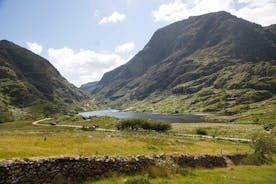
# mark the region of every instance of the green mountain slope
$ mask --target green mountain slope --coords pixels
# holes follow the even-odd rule
[[[0,111],[3,116],[8,117],[17,116],[23,115],[29,112],[36,113],[46,113],[67,111],[68,107],[77,102],[79,102],[87,97],[83,92],[79,91],[76,87],[71,84],[64,78],[60,74],[48,61],[26,49],[16,45],[8,41],[4,40],[0,42]]]
[[[194,17],[174,23],[156,31],[146,46],[132,59],[128,63],[105,74],[98,84],[93,92],[97,99],[103,101],[110,107],[142,111],[179,112],[185,112],[189,111],[198,112],[217,112],[234,115],[249,111],[255,108],[261,108],[261,103],[266,102],[275,109],[276,77],[276,35],[271,31],[261,26],[236,17],[226,12],[216,12]]]
[[[96,89],[98,82],[99,81],[94,81],[96,82],[91,82],[84,84],[79,87],[79,89],[86,92],[91,93],[95,90],[93,89]]]

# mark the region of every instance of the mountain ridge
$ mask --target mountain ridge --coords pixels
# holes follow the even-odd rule
[[[3,39],[0,43],[0,76],[1,84],[0,91],[0,102],[1,112],[4,113],[13,114],[10,112],[21,111],[25,112],[30,111],[35,111],[40,113],[60,111],[66,111],[68,104],[72,104],[88,98],[83,92],[78,90],[74,85],[68,82],[50,62],[40,56],[35,54],[30,51],[11,42]]]
[[[177,109],[181,112],[192,111],[219,111],[217,112],[232,114],[235,108],[255,103],[253,97],[249,100],[244,94],[254,96],[258,102],[275,97],[275,84],[276,37],[271,31],[257,24],[249,22],[225,12],[217,12],[194,17],[171,24],[156,31],[144,48],[127,63],[105,74],[91,93],[99,100],[104,101],[110,106],[116,108],[128,109],[142,111],[148,111],[173,112]],[[176,98],[178,102],[173,105],[173,100],[167,103],[172,103],[170,110],[156,106],[170,97]],[[200,102],[191,99],[200,97],[197,96],[207,88],[215,93],[208,95]],[[212,102],[208,101],[213,98],[217,99]],[[243,99],[237,99],[239,95]],[[236,68],[240,71],[236,73]],[[219,101],[223,102],[219,105]]]

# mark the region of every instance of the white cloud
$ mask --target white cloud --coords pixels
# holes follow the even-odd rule
[[[200,15],[206,13],[212,12],[223,11],[233,12],[234,10],[234,0],[197,0],[194,7],[190,9],[189,14],[189,16]]]
[[[115,52],[122,53],[127,53],[131,52],[134,48],[135,46],[134,42],[128,42],[124,43],[120,45],[119,45],[115,48]]]
[[[59,49],[49,48],[48,51],[48,57],[51,62],[61,73],[63,75],[71,82],[78,86],[84,83],[100,80],[104,73],[113,69],[127,62],[129,60],[123,58],[119,55],[110,53],[111,54],[96,52],[92,50],[81,50],[77,52],[69,48],[63,48]]]
[[[40,54],[41,53],[43,49],[42,45],[37,44],[39,43],[33,42],[26,42],[26,44],[29,50],[30,50],[36,54]]]
[[[153,16],[155,21],[162,21],[171,22],[183,19],[188,17],[189,13],[189,11],[185,3],[184,3],[180,0],[176,0],[173,2],[171,2],[167,4],[161,4],[158,9],[159,10],[153,10],[152,13]]]
[[[264,26],[267,26],[276,23],[276,13],[275,15],[276,9],[276,1],[273,2],[268,0],[264,0],[265,4],[262,4],[263,1],[258,2],[255,0],[256,1],[252,1],[248,0],[249,2],[248,6],[246,6],[236,11],[235,14],[239,17],[243,18],[252,22],[255,22]]]
[[[105,17],[102,18],[99,22],[99,24],[103,24],[112,23],[120,22],[124,20],[125,20],[126,16],[125,14],[122,14],[116,11],[115,10],[112,14],[112,15]]]
[[[199,15],[206,13],[220,11],[227,11],[237,16],[245,19],[265,26],[276,23],[276,18],[275,14],[276,10],[276,0],[215,0],[199,0],[187,1],[179,0],[175,0],[168,3],[161,4],[158,9],[151,11],[155,22],[161,22],[159,21],[168,22],[172,22],[184,19],[190,16]]]

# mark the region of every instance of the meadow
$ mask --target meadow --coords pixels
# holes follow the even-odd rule
[[[248,143],[244,143],[224,140],[206,139],[203,137],[188,137],[184,135],[195,135],[198,128],[206,130],[208,136],[220,136],[242,138],[251,138],[254,134],[259,133],[264,131],[262,125],[252,124],[214,123],[172,123],[172,129],[164,133],[160,133],[153,131],[137,131],[133,132],[125,131],[108,132],[102,131],[85,131],[79,128],[52,126],[48,123],[54,122],[59,124],[88,126],[96,123],[100,128],[115,129],[116,125],[120,120],[115,118],[107,117],[96,117],[89,119],[83,119],[78,116],[58,116],[51,120],[40,123],[49,126],[36,126],[32,125],[33,120],[9,122],[0,124],[0,159],[22,158],[35,157],[33,158],[64,156],[80,156],[103,155],[133,155],[165,153],[208,154],[223,154],[246,153],[254,152]],[[154,177],[150,177],[146,174],[127,175],[111,176],[100,180],[83,182],[86,184],[94,183],[99,184],[111,183],[120,184],[129,179],[140,177],[146,178],[150,183],[155,184],[196,183],[194,184],[211,183],[224,183],[228,184],[241,183],[275,183],[275,178],[276,166],[275,161],[271,165],[261,166],[246,166],[242,165],[225,168],[204,169],[202,168],[186,169],[184,173],[180,174],[174,174],[164,177],[160,176]]]
[[[227,168],[204,169],[200,168],[192,169],[186,169],[185,173],[181,174],[173,175],[166,177],[156,177],[152,178],[145,175],[124,176],[116,177],[112,177],[96,181],[89,181],[81,183],[83,184],[122,184],[128,181],[132,180],[136,178],[144,178],[151,184],[181,184],[185,183],[200,184],[262,184],[275,184],[276,180],[275,174],[276,168],[276,164],[266,166],[238,166]]]
[[[202,138],[192,138],[175,136],[173,133],[160,133],[147,131],[135,132],[126,132],[128,131],[119,132],[84,131],[80,129],[64,127],[50,126],[33,126],[31,121],[21,121],[19,122],[12,122],[0,124],[0,158],[31,157],[60,156],[60,155],[69,156],[80,155],[84,156],[95,155],[126,155],[151,154],[169,152],[192,153],[224,154],[237,153],[242,153],[250,151],[248,144],[235,142],[223,141],[206,140]]]

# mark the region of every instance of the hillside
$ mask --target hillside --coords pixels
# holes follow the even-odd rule
[[[267,26],[266,29],[274,33],[275,35],[276,33],[276,24],[272,24],[274,25]]]
[[[276,77],[276,35],[271,31],[261,26],[236,17],[226,12],[218,12],[192,17],[182,21],[176,22],[156,31],[150,40],[142,50],[132,59],[128,63],[117,68],[105,74],[98,84],[93,92],[98,100],[103,101],[110,107],[128,110],[170,112],[218,112],[223,114],[232,115],[254,111],[251,113],[264,114],[257,109],[263,109],[264,103],[269,104],[271,108],[265,114],[275,110]]]
[[[30,112],[33,114],[59,112],[65,111],[73,104],[87,98],[87,96],[64,78],[60,74],[48,61],[26,49],[6,40],[1,40],[0,44],[0,108],[2,119],[4,115],[7,119],[12,119],[17,116],[26,115]]]
[[[98,83],[98,81],[94,81],[96,82],[91,82],[84,84],[79,87],[80,90],[90,93],[92,93],[96,87]]]

